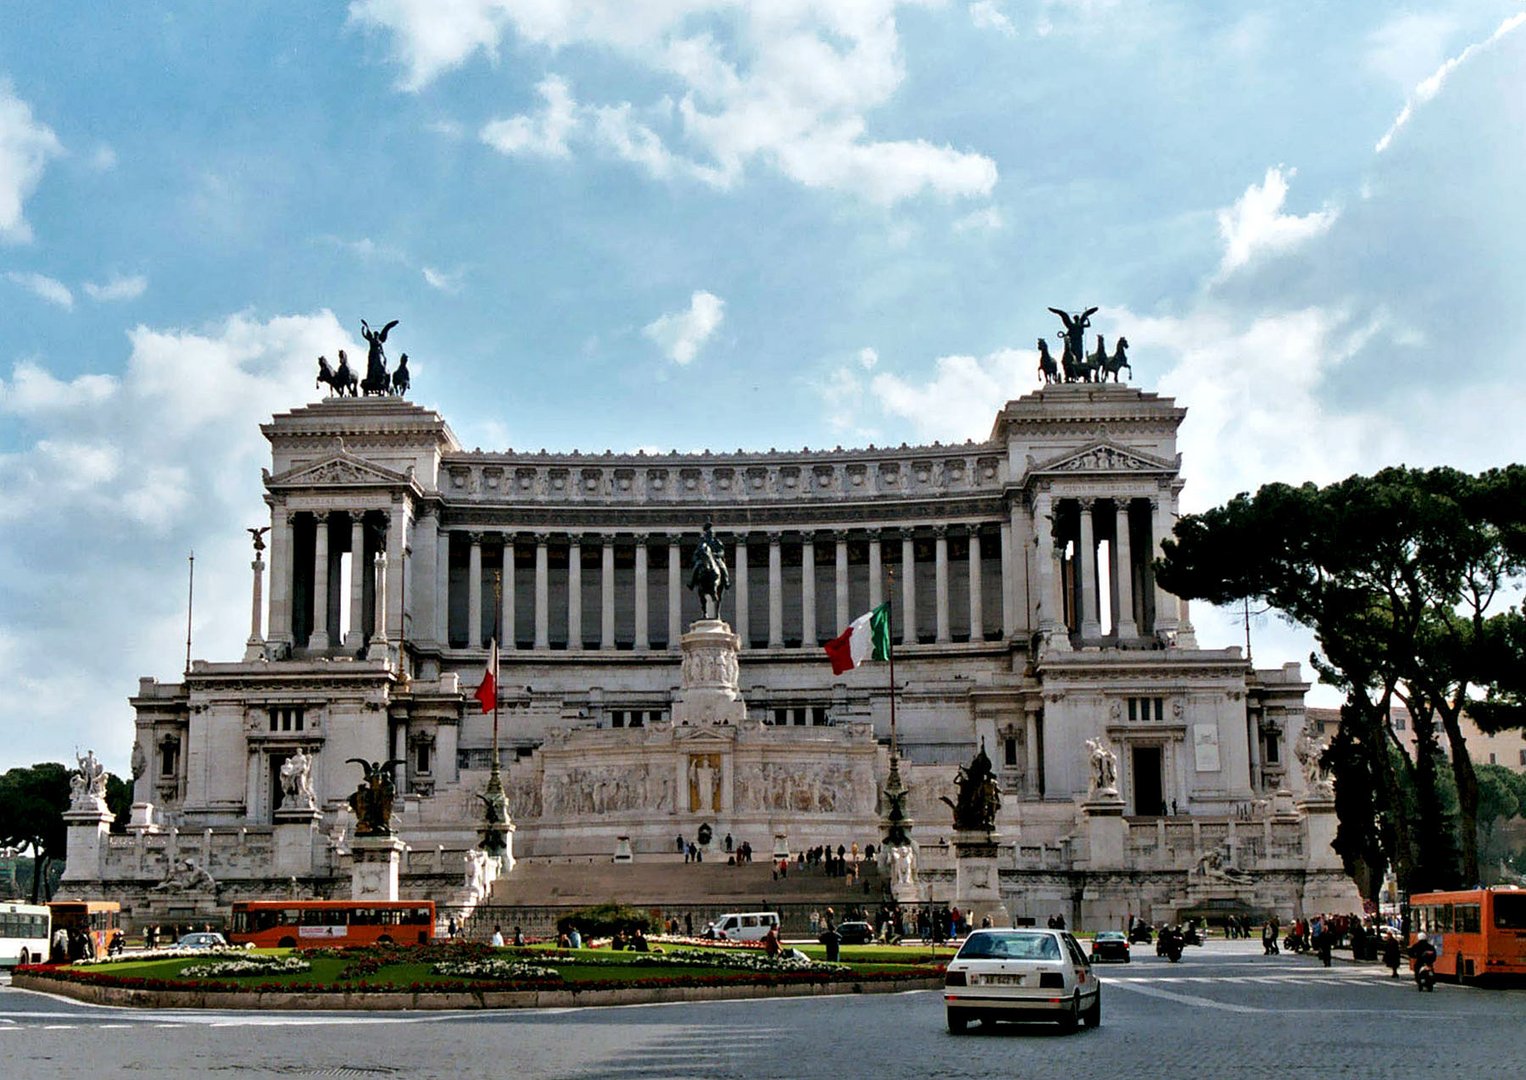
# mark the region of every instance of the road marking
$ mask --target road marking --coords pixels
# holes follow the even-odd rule
[[[1266,1012],[1267,1010],[1254,1007],[1222,1002],[1196,995],[1170,991],[1151,986],[1137,985],[1135,980],[1125,982],[1119,981],[1116,985],[1134,992],[1177,1002],[1183,1004],[1216,1009],[1241,1014]]]

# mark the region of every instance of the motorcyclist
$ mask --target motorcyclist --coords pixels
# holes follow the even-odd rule
[[[1409,952],[1417,985],[1422,990],[1432,989],[1434,982],[1434,966],[1438,955],[1434,944],[1430,942],[1426,934],[1423,932],[1418,934],[1415,943],[1410,947]]]

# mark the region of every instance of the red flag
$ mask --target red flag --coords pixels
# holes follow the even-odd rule
[[[495,639],[492,643],[489,663],[481,683],[476,691],[474,696],[484,713],[493,711],[496,704],[497,688],[498,647]]]

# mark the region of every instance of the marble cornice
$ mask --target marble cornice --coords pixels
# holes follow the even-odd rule
[[[568,531],[598,531],[697,534],[702,520],[713,520],[722,536],[770,529],[819,531],[837,528],[851,531],[908,524],[1002,524],[1009,520],[1009,505],[1003,492],[995,491],[976,497],[887,501],[868,504],[811,502],[782,505],[725,505],[713,503],[597,504],[550,505],[517,503],[505,505],[446,502],[441,509],[441,529],[478,529],[489,532]]]

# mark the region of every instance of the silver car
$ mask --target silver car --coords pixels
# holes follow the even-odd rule
[[[1052,1020],[1073,1031],[1083,1019],[1090,1028],[1101,1025],[1101,988],[1082,947],[1067,930],[1027,929],[984,929],[973,932],[947,966],[944,995],[949,1033],[962,1035],[970,1021]]]

